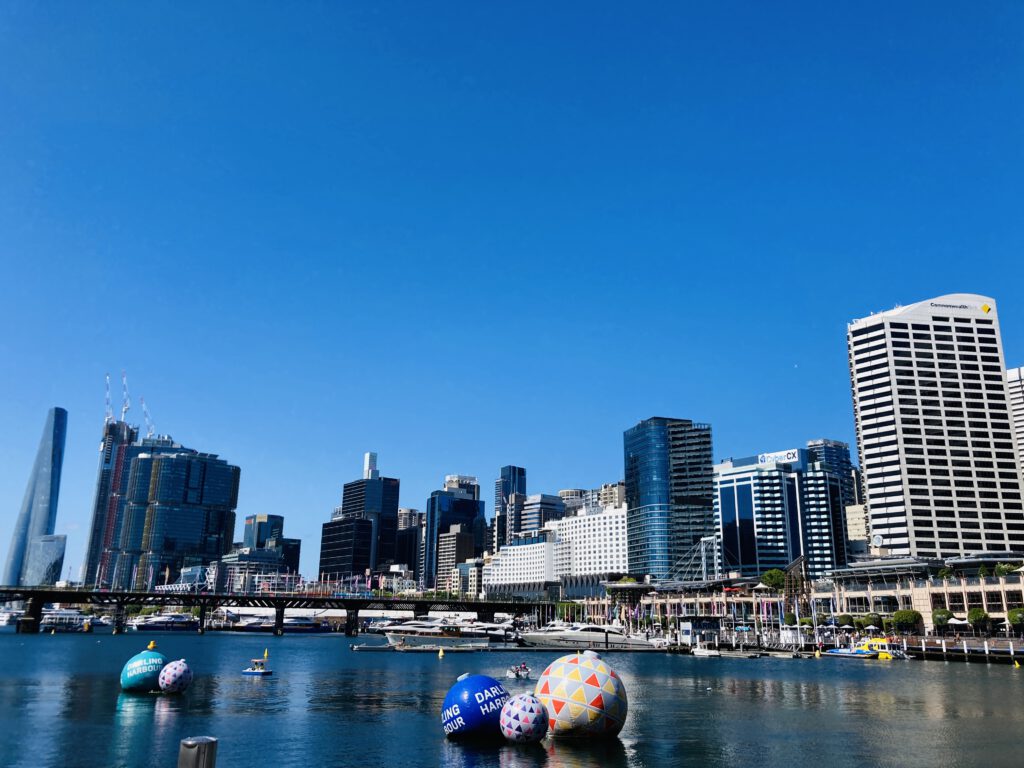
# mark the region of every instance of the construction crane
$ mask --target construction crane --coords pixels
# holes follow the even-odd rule
[[[124,422],[127,413],[130,409],[131,405],[130,401],[130,397],[128,389],[126,371],[122,370],[121,379],[122,377],[123,402],[121,410],[121,421]]]
[[[110,383],[110,376],[108,372],[105,376],[105,424],[113,423],[113,414],[111,402]]]
[[[143,412],[144,419],[147,429],[146,438],[152,438],[155,433],[155,427],[151,418],[150,413],[143,397],[140,395],[139,401]]]

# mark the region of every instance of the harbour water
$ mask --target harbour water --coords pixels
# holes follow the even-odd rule
[[[525,660],[538,674],[556,654],[511,652],[428,654],[351,652],[348,640],[338,635],[272,637],[206,634],[22,636],[0,632],[0,766],[175,766],[180,738],[208,734],[220,739],[217,767],[366,766],[548,767],[787,766],[1018,766],[1024,728],[1024,669],[963,663],[764,659],[705,659],[657,654],[605,653],[627,684],[630,717],[620,739],[609,746],[548,743],[533,748],[460,746],[444,740],[438,718],[446,690],[464,670],[501,677],[509,664]],[[152,638],[169,659],[185,657],[197,676],[184,696],[121,695],[118,682],[120,668]],[[254,680],[239,675],[249,659],[260,656],[269,648],[274,677]],[[532,682],[504,681],[512,693],[532,690]]]

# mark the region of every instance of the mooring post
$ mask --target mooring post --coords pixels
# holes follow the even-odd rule
[[[198,618],[199,620],[198,633],[202,635],[205,631],[206,618],[207,606],[205,602],[199,604],[199,614]]]
[[[25,633],[32,634],[40,632],[42,616],[43,602],[39,597],[31,597],[26,600],[24,614],[16,620],[16,633]]]
[[[358,618],[359,614],[358,609],[352,608],[346,608],[345,629],[345,636],[350,637],[355,637],[358,633]]]
[[[208,736],[200,736],[182,739],[179,746],[179,752],[177,764],[177,768],[215,768],[216,763],[218,739]]]

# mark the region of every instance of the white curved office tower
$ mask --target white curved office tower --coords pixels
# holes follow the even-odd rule
[[[1021,477],[1011,419],[998,317],[994,299],[970,294],[951,294],[852,321],[848,328],[848,344],[858,445],[866,487],[871,544],[888,554],[943,558],[983,551],[1024,551],[1024,515],[1021,498]]]

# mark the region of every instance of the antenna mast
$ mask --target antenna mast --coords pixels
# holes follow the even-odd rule
[[[105,376],[105,416],[104,423],[107,424],[112,423],[114,419],[111,402],[110,383],[110,376],[108,372]]]
[[[152,438],[155,432],[155,427],[152,420],[147,406],[143,397],[140,395],[139,401],[142,409],[147,431],[146,438]]]
[[[127,413],[130,409],[131,405],[127,382],[126,371],[122,370],[122,376],[123,402],[121,410],[121,421],[124,421]]]

